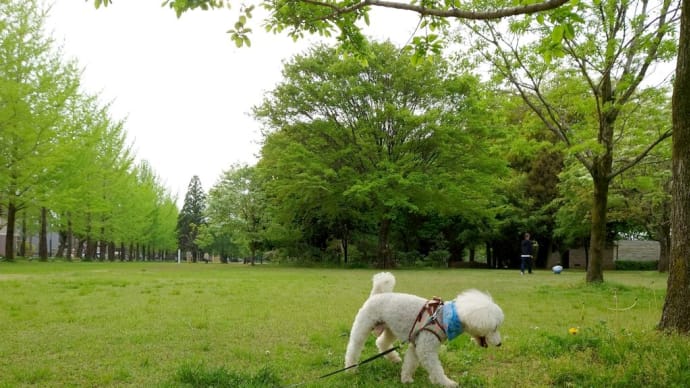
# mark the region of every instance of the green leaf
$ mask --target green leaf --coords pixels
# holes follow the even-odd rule
[[[563,25],[558,25],[556,26],[555,26],[551,34],[551,40],[553,43],[560,44],[563,38],[564,34],[564,30],[565,30]]]
[[[566,39],[570,40],[574,39],[575,35],[575,31],[573,25],[574,24],[568,23],[564,25],[564,35],[563,35]]]

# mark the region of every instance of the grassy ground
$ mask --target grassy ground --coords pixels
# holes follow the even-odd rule
[[[309,381],[341,367],[349,329],[357,310],[368,295],[374,270],[301,269],[266,266],[141,263],[17,263],[0,263],[0,387],[29,386],[119,386],[156,387],[201,386],[274,387]],[[465,387],[632,386],[682,387],[690,385],[690,339],[655,332],[663,304],[666,276],[653,272],[606,272],[603,286],[586,286],[583,272],[565,272],[558,276],[545,271],[523,276],[513,270],[462,270],[396,270],[397,291],[449,299],[466,287],[489,291],[505,313],[502,348],[478,349],[465,335],[444,346],[441,357],[448,375]],[[399,366],[377,359],[354,374],[345,373],[302,385],[312,387],[366,387],[399,386]],[[426,373],[420,369],[413,387],[428,387]],[[376,353],[372,338],[364,352],[365,357]],[[577,335],[569,334],[569,328],[578,328]]]

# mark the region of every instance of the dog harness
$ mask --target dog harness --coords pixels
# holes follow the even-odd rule
[[[440,342],[449,341],[453,339],[462,333],[462,324],[457,315],[455,307],[455,302],[444,303],[440,298],[434,297],[426,302],[418,314],[416,319],[410,330],[408,337],[408,341],[413,344],[421,331],[428,331],[435,335]]]

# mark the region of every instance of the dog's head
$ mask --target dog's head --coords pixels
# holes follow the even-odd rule
[[[490,345],[497,346],[501,346],[501,336],[499,330],[500,325],[503,323],[504,315],[500,307],[494,303],[490,295],[473,289],[464,292],[456,297],[455,304],[456,311],[466,333],[470,335],[479,346],[486,347]]]

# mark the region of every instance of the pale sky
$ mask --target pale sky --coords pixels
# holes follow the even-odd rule
[[[179,20],[171,9],[160,7],[161,0],[117,0],[109,7],[95,10],[92,0],[54,0],[46,28],[62,48],[64,57],[75,59],[83,70],[82,83],[84,92],[100,94],[103,103],[112,102],[111,115],[116,120],[126,120],[125,127],[130,144],[138,160],[146,159],[181,206],[191,177],[198,174],[206,192],[233,163],[255,164],[260,147],[259,124],[249,116],[251,107],[260,103],[264,94],[279,82],[284,61],[306,49],[311,41],[294,42],[285,36],[264,33],[260,14],[255,11],[251,48],[237,48],[226,33],[235,23],[237,14],[224,10],[187,12]],[[376,28],[365,32],[377,39],[389,39],[397,44],[405,43],[416,26],[416,17],[408,12],[384,10],[371,22]]]

